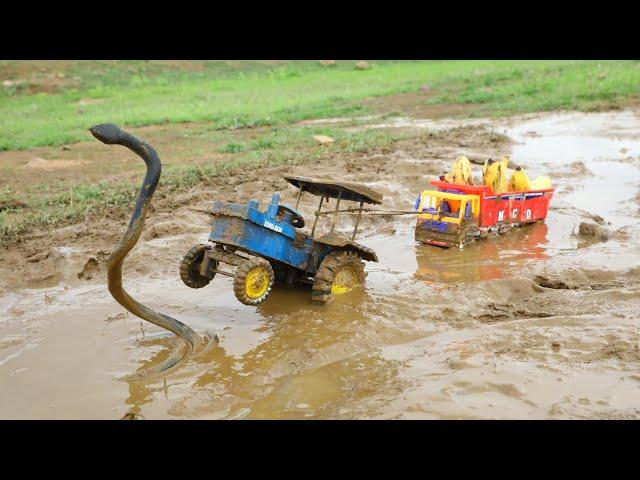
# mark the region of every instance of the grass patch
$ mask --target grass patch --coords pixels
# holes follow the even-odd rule
[[[171,69],[164,62],[116,62],[105,62],[73,63],[68,76],[79,79],[76,86],[54,93],[41,92],[31,95],[4,92],[0,100],[0,150],[23,149],[38,146],[54,146],[90,139],[86,129],[95,123],[112,122],[132,127],[175,122],[209,122],[214,129],[230,129],[287,124],[305,119],[364,114],[367,110],[357,102],[369,97],[416,91],[421,85],[429,84],[434,94],[429,102],[470,103],[482,104],[495,112],[520,112],[566,108],[587,108],[595,102],[611,102],[640,92],[640,63],[632,61],[414,61],[391,62],[374,62],[374,68],[362,71],[353,69],[355,62],[338,62],[334,68],[321,67],[317,62],[185,62]],[[9,68],[13,63],[1,62],[0,67]]]
[[[241,144],[233,143],[228,143],[220,148],[219,151],[222,153],[237,153],[243,151],[245,148],[245,146]]]
[[[617,102],[629,96],[640,93],[640,62],[634,61],[611,62],[607,61],[573,62],[524,62],[509,65],[502,69],[478,69],[474,75],[452,75],[444,82],[440,82],[435,85],[437,94],[428,101],[433,104],[444,103],[461,103],[482,104],[486,112],[504,114],[562,109],[571,109],[589,111],[615,108]]]

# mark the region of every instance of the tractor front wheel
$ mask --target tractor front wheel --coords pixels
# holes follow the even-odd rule
[[[268,261],[260,257],[253,257],[245,261],[237,267],[233,283],[234,293],[237,299],[242,303],[246,305],[256,305],[264,301],[270,294],[275,281],[274,270]]]
[[[364,284],[366,273],[364,269],[364,264],[357,253],[348,251],[342,251],[328,254],[321,263],[315,275],[314,282],[312,289],[312,302],[319,304],[323,304],[328,302],[332,295],[337,295],[349,292],[355,287]]]
[[[196,289],[202,288],[208,284],[214,278],[217,265],[217,261],[211,259],[207,269],[207,275],[203,276],[200,272],[201,265],[205,257],[205,252],[209,249],[209,245],[200,244],[191,248],[184,257],[180,265],[180,276],[186,286]]]

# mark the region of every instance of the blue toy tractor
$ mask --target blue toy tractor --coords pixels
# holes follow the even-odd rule
[[[356,286],[364,284],[365,274],[363,261],[379,261],[374,251],[354,241],[364,204],[381,204],[383,195],[364,185],[350,182],[336,182],[331,180],[286,176],[285,179],[299,190],[295,209],[280,202],[280,193],[275,193],[265,211],[259,210],[259,201],[251,200],[246,204],[214,202],[211,213],[213,222],[208,244],[195,245],[185,256],[180,266],[180,274],[184,283],[191,288],[203,288],[218,274],[233,277],[234,292],[238,300],[247,305],[256,305],[266,300],[276,282],[288,285],[299,283],[312,285],[312,302],[324,304],[334,295],[348,292]],[[321,197],[310,234],[300,231],[305,225],[304,216],[297,210],[303,191]],[[357,214],[352,237],[348,238],[333,233],[338,213]],[[318,238],[314,237],[319,217],[333,214],[330,232]],[[358,202],[360,207],[340,210],[341,201]],[[328,204],[329,199],[336,199],[335,210],[322,211],[323,202]],[[235,274],[220,269],[221,264],[236,266]]]

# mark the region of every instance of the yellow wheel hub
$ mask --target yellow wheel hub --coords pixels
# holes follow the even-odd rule
[[[341,294],[346,293],[353,289],[358,283],[357,276],[354,270],[349,266],[341,266],[335,273],[334,279],[332,283],[331,290],[331,294]]]
[[[269,285],[269,272],[265,267],[259,266],[249,271],[246,277],[245,286],[245,291],[248,297],[255,299],[261,297],[267,292]]]

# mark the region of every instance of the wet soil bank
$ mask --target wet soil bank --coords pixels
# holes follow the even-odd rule
[[[357,128],[418,129],[424,134],[366,154],[354,154],[304,166],[271,168],[214,180],[209,187],[178,196],[156,199],[141,241],[125,264],[125,285],[134,296],[201,331],[210,330],[220,335],[220,346],[193,360],[161,380],[145,383],[124,381],[121,377],[165,358],[174,343],[171,336],[123,312],[106,290],[105,261],[126,224],[127,218],[110,217],[30,236],[0,251],[0,418],[119,418],[128,412],[152,418],[640,418],[640,247],[638,242],[640,207],[640,118],[630,111],[594,114],[545,114],[499,120],[415,120],[401,118]],[[229,277],[215,278],[209,286],[195,291],[181,284],[177,267],[182,256],[193,244],[206,242],[210,219],[203,213],[214,199],[244,202],[253,197],[264,205],[274,191],[280,191],[285,202],[293,203],[295,191],[280,178],[285,174],[322,175],[366,183],[384,193],[383,209],[408,209],[417,195],[461,153],[477,161],[507,153],[532,176],[549,173],[557,189],[547,221],[453,251],[414,243],[412,217],[364,217],[358,239],[377,252],[381,262],[367,264],[367,286],[322,306],[311,305],[308,288],[277,288],[267,302],[255,308],[236,302]],[[577,229],[582,222],[595,223],[607,232],[607,240],[580,237]],[[302,210],[311,219],[315,199],[303,197]],[[339,231],[350,231],[355,220],[346,216],[338,225]]]

